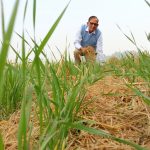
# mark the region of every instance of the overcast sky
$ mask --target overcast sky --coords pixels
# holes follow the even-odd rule
[[[56,58],[59,54],[57,48],[63,53],[64,50],[67,45],[70,45],[68,49],[70,53],[71,57],[73,57],[73,53],[74,47],[73,43],[76,32],[81,25],[82,24],[87,22],[89,16],[94,15],[98,17],[100,21],[99,29],[102,31],[103,35],[104,51],[103,49],[105,55],[110,55],[116,52],[122,52],[126,50],[135,50],[135,46],[126,38],[118,28],[117,25],[119,25],[124,32],[128,35],[132,32],[139,46],[144,48],[150,51],[150,43],[146,40],[145,32],[150,33],[150,7],[146,4],[144,0],[72,0],[65,14],[56,29],[48,43],[51,49],[56,55]],[[49,30],[68,2],[70,0],[37,0],[36,30],[36,40],[38,41],[42,40]],[[28,32],[30,36],[33,36],[33,28],[32,13],[33,1],[29,0],[26,19],[25,21],[26,39],[30,41],[29,37],[26,32]],[[14,30],[20,34],[22,34],[22,22],[25,0],[20,0],[19,10],[17,15],[17,19]],[[6,25],[7,25],[15,0],[3,0],[4,4],[4,9]],[[12,45],[19,51],[20,39],[14,34],[12,41]],[[45,51],[50,59],[51,53],[49,48],[45,46]],[[14,54],[10,52],[9,57],[13,59]],[[1,23],[0,26],[0,40],[2,39],[1,32]]]

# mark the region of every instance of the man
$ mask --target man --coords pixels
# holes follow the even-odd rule
[[[81,56],[86,56],[86,54],[89,54],[89,55],[94,53],[96,61],[99,62],[99,63],[104,61],[104,58],[102,46],[102,34],[100,30],[98,29],[99,21],[97,17],[95,16],[90,16],[86,25],[82,25],[80,29],[77,33],[75,39],[74,45],[76,49],[75,48],[74,55],[75,61],[78,65],[81,61]],[[86,51],[87,46],[89,49],[90,47],[90,54],[89,51],[88,50]],[[92,47],[93,49],[93,53],[91,52]],[[88,58],[90,57],[86,57],[84,58]]]

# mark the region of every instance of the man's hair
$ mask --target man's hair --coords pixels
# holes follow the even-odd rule
[[[88,23],[91,19],[96,18],[97,20],[98,23],[99,21],[99,19],[95,16],[90,16],[88,20]]]

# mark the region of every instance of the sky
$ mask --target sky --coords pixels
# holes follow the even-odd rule
[[[110,56],[116,52],[123,52],[127,50],[136,50],[135,46],[127,39],[119,29],[117,26],[118,24],[124,33],[130,36],[131,32],[132,32],[138,45],[141,49],[145,49],[150,51],[150,43],[147,39],[145,33],[150,33],[150,8],[144,0],[72,0],[66,12],[53,34],[49,40],[47,46],[43,49],[47,55],[48,59],[53,59],[52,53],[54,53],[55,57],[59,59],[60,57],[60,53],[63,54],[66,47],[72,59],[73,58],[74,42],[75,34],[82,24],[86,24],[89,17],[93,15],[97,16],[99,19],[99,28],[103,35],[103,52],[106,56]],[[37,0],[36,15],[36,40],[38,44],[45,36],[52,26],[55,21],[58,17],[69,1],[70,0]],[[22,35],[23,23],[23,16],[24,8],[26,0],[20,0],[20,3],[15,25],[14,32],[12,38],[11,43],[16,50],[20,53],[21,45],[21,39],[14,33],[16,32]],[[28,42],[32,44],[30,37],[33,37],[33,20],[32,15],[33,5],[33,1],[29,0],[28,3],[27,12],[24,26],[25,32],[25,37]],[[4,5],[5,25],[7,30],[7,26],[10,16],[15,0],[3,0]],[[15,55],[10,49],[8,59],[15,59]],[[0,19],[0,40],[2,40],[1,21]],[[26,49],[29,50],[28,46]],[[31,54],[31,59],[33,57]],[[147,1],[150,2],[150,0]]]

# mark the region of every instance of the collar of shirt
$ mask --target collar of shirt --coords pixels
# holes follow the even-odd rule
[[[86,30],[89,34],[95,34],[95,31],[94,31],[91,33],[89,33],[89,29],[87,25]]]

